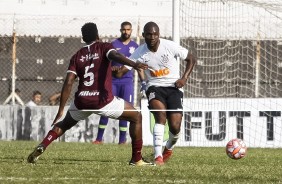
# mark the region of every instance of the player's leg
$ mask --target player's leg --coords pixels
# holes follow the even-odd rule
[[[180,113],[169,113],[168,116],[169,134],[169,138],[165,146],[163,153],[163,161],[166,162],[167,162],[172,155],[173,149],[179,138],[180,129],[182,117],[182,114]]]
[[[104,133],[105,130],[109,120],[108,117],[102,116],[101,115],[99,122],[98,130],[96,140],[91,143],[96,144],[102,144],[103,137]],[[112,84],[112,92],[114,96],[117,96],[118,92],[118,88],[117,84],[113,83]]]
[[[129,131],[130,136],[132,141],[132,157],[130,163],[130,165],[135,165],[139,166],[146,165],[154,165],[151,163],[147,162],[143,160],[141,151],[142,151],[143,142],[142,137],[142,116],[140,112],[138,111],[129,103],[120,98],[114,97],[114,99],[107,105],[101,109],[100,108],[98,114],[106,116],[110,118],[113,118],[121,120],[125,120],[130,122]],[[106,111],[109,109],[117,109],[117,111]]]
[[[91,116],[91,112],[82,112],[77,109],[73,103],[72,103],[64,119],[53,126],[53,127],[48,133],[42,141],[34,150],[28,157],[27,161],[30,163],[35,163],[39,157],[54,140],[61,136],[68,130],[72,127],[77,124],[78,121],[87,118],[90,114]]]
[[[126,120],[130,122],[129,127],[129,132],[132,142],[132,159],[135,163],[136,162],[142,159],[142,157],[141,152],[143,143],[142,136],[142,117],[141,113],[136,110],[132,105],[125,101],[124,102],[124,111],[118,119],[121,120]]]
[[[167,105],[169,110],[176,110],[174,111],[169,111],[167,114],[168,123],[169,127],[169,138],[164,149],[163,154],[163,159],[165,163],[171,156],[172,155],[172,151],[179,138],[179,136],[181,125],[182,118],[183,114],[182,110],[183,108],[182,104],[183,94],[182,92],[175,88],[176,89],[170,89],[170,94],[168,99],[167,100]]]
[[[59,137],[64,134],[64,132],[73,126],[78,122],[72,119],[74,118],[71,117],[69,112],[67,112],[67,114],[63,121],[57,123],[48,133],[42,141],[34,150],[28,157],[27,161],[30,163],[35,163],[39,157],[51,143]]]
[[[164,92],[163,88],[151,86],[146,92],[147,97],[149,97],[149,109],[155,111],[152,111],[153,115],[154,115],[155,123],[153,130],[153,138],[154,154],[155,162],[158,166],[163,164],[162,149],[164,133],[164,131],[166,120],[166,108],[164,96],[165,90]],[[160,110],[161,111],[156,111],[156,110]]]
[[[129,83],[127,84],[120,84],[119,87],[118,92],[118,96],[122,98],[126,101],[133,105],[133,83]],[[122,120],[120,120],[119,123],[119,144],[123,144],[126,143],[126,137],[128,121]]]
[[[151,110],[157,109],[164,110],[162,111],[154,111],[152,112],[154,116],[155,122],[155,124],[153,130],[153,137],[154,155],[155,163],[158,165],[162,165],[163,163],[162,149],[164,133],[166,118],[166,111],[165,113],[166,108],[164,104],[161,101],[154,99],[149,102],[149,106]]]
[[[141,153],[143,144],[142,133],[142,116],[140,112],[136,111],[136,109],[129,103],[125,101],[125,106],[124,110],[125,110],[122,114],[118,119],[130,121],[129,129],[129,133],[132,141],[132,157],[130,162],[129,163],[130,165],[139,166],[148,165],[153,166],[154,164],[144,160]]]
[[[101,144],[102,142],[105,129],[108,123],[108,118],[104,116],[101,116],[99,122],[98,130],[96,140],[92,143],[95,144]]]

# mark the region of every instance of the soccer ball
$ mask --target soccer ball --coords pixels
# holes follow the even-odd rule
[[[237,139],[233,139],[228,142],[226,146],[226,152],[229,157],[236,160],[245,157],[246,153],[247,153],[247,149],[246,144],[242,141],[244,140],[239,139],[235,138]]]

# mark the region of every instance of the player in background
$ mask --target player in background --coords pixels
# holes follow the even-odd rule
[[[114,95],[118,97],[122,98],[133,105],[133,99],[134,87],[133,78],[134,74],[132,70],[131,70],[127,72],[120,78],[112,77],[112,90]],[[127,57],[129,57],[135,50],[138,46],[138,44],[132,40],[131,41],[132,26],[130,22],[125,21],[121,23],[120,32],[121,32],[121,36],[117,39],[115,39],[112,43],[115,49],[120,53]],[[101,116],[99,123],[98,131],[96,139],[93,143],[94,144],[101,144],[102,142],[104,131],[108,123],[108,118],[103,116]],[[119,120],[119,144],[124,144],[126,143],[127,121],[123,120]],[[121,67],[122,65],[123,64],[113,61],[111,66],[117,67]]]
[[[116,51],[113,47],[111,43],[107,43],[99,42],[98,31],[95,23],[87,23],[81,27],[82,34],[82,38],[85,42],[87,44],[75,53],[71,58],[66,77],[62,88],[59,108],[56,116],[52,124],[53,128],[51,129],[43,140],[28,157],[27,161],[30,163],[35,163],[39,157],[52,142],[62,135],[79,121],[85,119],[93,113],[107,117],[126,120],[130,122],[130,126],[129,130],[132,141],[132,157],[129,164],[134,166],[153,165],[153,164],[143,160],[141,152],[143,143],[142,138],[142,116],[140,112],[136,111],[134,107],[129,103],[117,97],[113,96],[112,91],[112,77],[111,64],[110,60],[114,60],[130,66],[137,70],[141,68],[146,69],[147,65],[133,62]],[[79,79],[79,83],[74,100],[71,104],[63,120],[59,122],[59,119],[63,116],[64,108],[71,92],[74,81],[78,77]]]
[[[149,108],[153,113],[155,121],[155,125],[153,129],[154,157],[156,165],[162,165],[171,157],[173,149],[179,138],[181,124],[183,113],[183,91],[182,87],[186,84],[188,78],[191,73],[196,62],[196,60],[191,51],[169,40],[161,39],[158,25],[154,22],[148,22],[144,27],[142,35],[145,39],[145,43],[139,46],[136,51],[129,57],[137,62],[145,63],[148,64],[148,69],[143,71],[140,76],[142,80],[147,79],[146,93],[147,99],[148,97]],[[166,120],[168,121],[169,131],[169,139],[166,144],[164,150],[162,150],[164,131]],[[182,76],[180,76],[179,63],[177,60],[177,56],[186,62],[186,67]],[[119,70],[117,76],[121,77],[123,73],[127,71],[125,68],[132,69],[126,66]]]

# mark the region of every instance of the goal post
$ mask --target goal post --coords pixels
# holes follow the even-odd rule
[[[242,138],[249,147],[282,147],[282,120],[281,116],[282,104],[282,8],[282,2],[277,0],[261,0],[257,1],[249,0],[214,0],[210,1],[202,0],[173,0],[173,11],[178,11],[173,13],[173,38],[176,42],[179,36],[180,44],[189,49],[196,49],[197,63],[184,89],[184,114],[182,123],[181,138],[177,145],[184,146],[224,146],[231,138]],[[185,64],[181,61],[180,72],[184,71]]]

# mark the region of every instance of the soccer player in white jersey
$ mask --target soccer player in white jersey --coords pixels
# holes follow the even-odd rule
[[[129,58],[137,62],[146,63],[150,69],[144,71],[145,74],[140,75],[141,80],[144,80],[146,75],[147,80],[146,95],[148,99],[149,107],[153,114],[155,119],[155,125],[153,131],[154,155],[155,163],[158,165],[162,165],[171,157],[173,149],[179,137],[180,130],[183,113],[183,108],[182,104],[183,100],[183,92],[182,88],[186,83],[196,63],[196,60],[192,53],[185,48],[174,42],[169,40],[161,39],[158,25],[153,22],[148,22],[144,27],[142,35],[145,39],[145,43],[137,48],[134,53]],[[166,120],[168,121],[169,129],[169,139],[167,142],[163,151],[162,150],[164,131]],[[180,76],[178,57],[186,62],[186,67],[182,76]],[[117,75],[120,76],[127,70],[124,68],[119,71]],[[127,67],[127,69],[131,69],[131,67]]]

